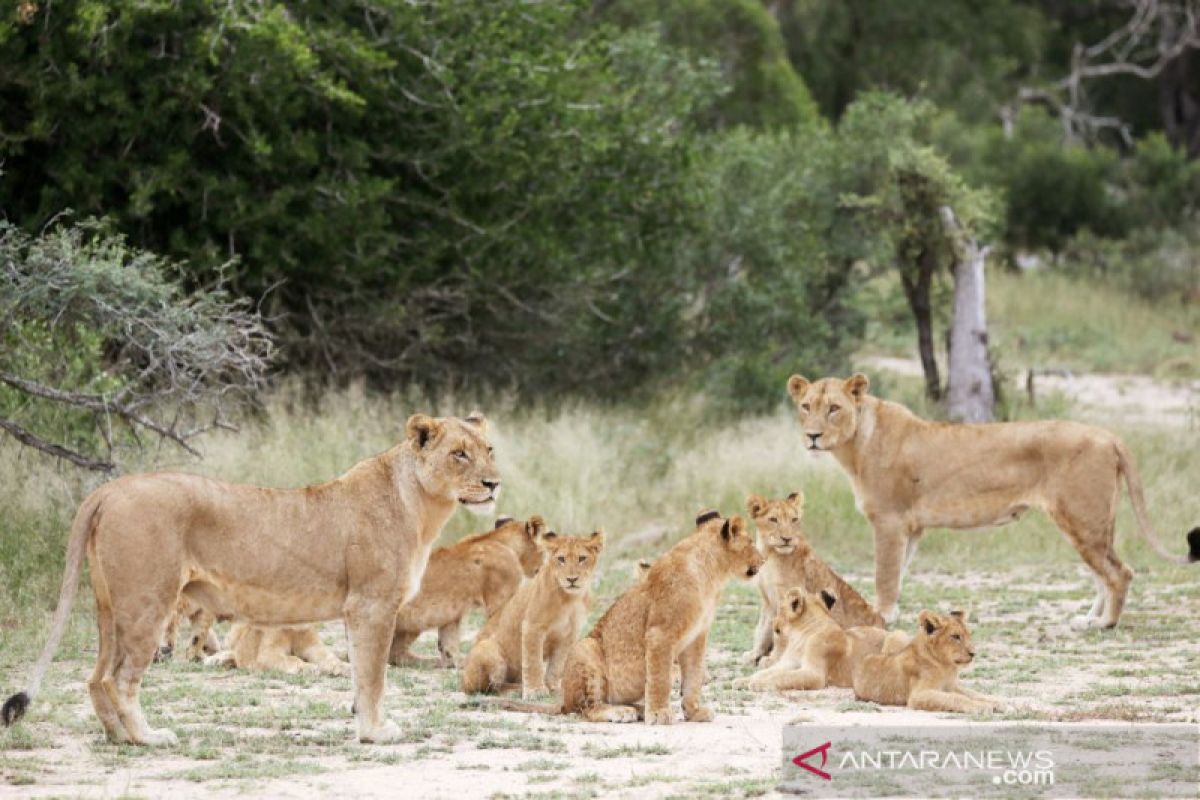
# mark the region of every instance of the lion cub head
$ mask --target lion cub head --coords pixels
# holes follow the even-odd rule
[[[745,521],[738,515],[724,520],[717,511],[705,511],[696,518],[697,533],[703,532],[712,537],[717,550],[721,554],[726,573],[747,579],[753,577],[763,565],[765,560],[749,535]]]
[[[832,450],[852,440],[857,433],[862,403],[869,389],[869,379],[860,373],[848,379],[827,378],[811,382],[799,375],[791,375],[787,385],[788,391],[797,408],[803,432],[803,444],[807,449],[815,451]]]
[[[967,613],[963,611],[953,611],[946,615],[939,614],[923,609],[918,618],[918,634],[917,641],[943,663],[965,666],[973,660],[975,654],[970,633],[966,625]]]
[[[543,518],[538,515],[533,515],[526,522],[509,517],[496,518],[494,530],[500,537],[514,552],[518,558],[525,576],[531,578],[537,573],[543,562],[544,555],[543,540],[546,535],[555,535],[548,528]]]
[[[799,549],[808,550],[808,544],[802,533],[801,522],[803,516],[804,498],[802,492],[794,492],[781,500],[769,500],[760,495],[754,494],[749,496],[746,501],[746,507],[758,530],[760,544],[781,555],[791,555]]]
[[[801,587],[793,587],[787,591],[783,598],[773,623],[773,631],[781,649],[785,648],[789,633],[794,634],[802,628],[808,628],[815,624],[819,625],[825,621],[838,625],[829,612],[836,603],[836,597],[826,590],[816,593],[808,592]]]
[[[605,536],[602,531],[597,530],[588,536],[578,537],[560,536],[551,531],[546,533],[541,539],[545,553],[545,569],[548,575],[561,590],[569,594],[584,593],[590,588],[598,557],[603,548]]]
[[[500,487],[500,479],[493,455],[493,449],[487,437],[488,422],[477,412],[465,418],[435,418],[420,414],[411,415],[407,423],[407,443],[413,455],[418,482],[427,493],[436,497],[452,499],[476,514],[493,514]]]

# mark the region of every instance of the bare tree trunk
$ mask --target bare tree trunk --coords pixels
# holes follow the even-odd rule
[[[994,418],[994,390],[988,354],[988,342],[985,307],[985,264],[988,247],[982,247],[962,229],[950,208],[942,207],[941,212],[949,237],[955,242],[954,297],[948,364],[947,412],[950,419],[967,422],[988,422]]]
[[[927,247],[916,261],[916,276],[909,275],[902,271],[901,277],[904,291],[917,326],[919,353],[925,379],[927,399],[936,402],[941,400],[941,384],[939,371],[935,355],[935,346],[933,332],[931,294],[933,271],[936,264],[936,255]]]

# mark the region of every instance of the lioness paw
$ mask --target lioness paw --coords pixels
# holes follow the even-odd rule
[[[393,720],[386,720],[383,724],[370,731],[359,733],[359,742],[364,744],[371,743],[386,743],[398,740],[402,737],[402,732],[399,726]]]
[[[714,718],[714,712],[709,708],[705,706],[698,706],[690,712],[685,709],[684,714],[686,720],[692,722],[711,722]]]
[[[167,729],[152,729],[148,733],[143,744],[154,747],[170,747],[178,744],[178,738],[175,733]]]
[[[645,717],[646,724],[651,725],[669,725],[673,723],[673,718],[671,710],[669,709],[651,710],[647,709]]]

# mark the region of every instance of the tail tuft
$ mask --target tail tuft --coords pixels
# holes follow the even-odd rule
[[[1189,545],[1189,554],[1188,558],[1189,562],[1195,562],[1200,561],[1200,527],[1196,527],[1191,530],[1187,537]]]
[[[0,718],[6,728],[22,718],[31,702],[31,699],[27,692],[22,691],[8,698],[0,711]]]

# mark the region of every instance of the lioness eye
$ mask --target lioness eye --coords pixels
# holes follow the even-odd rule
[[[832,404],[829,408],[829,414],[832,415],[840,410],[840,405]]]

